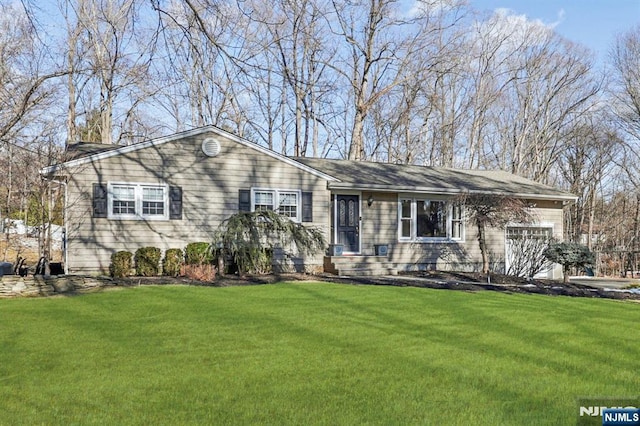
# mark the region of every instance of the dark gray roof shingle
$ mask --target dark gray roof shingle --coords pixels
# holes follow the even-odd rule
[[[296,161],[339,179],[340,182],[329,183],[329,188],[384,190],[404,192],[460,193],[464,192],[477,193],[490,193],[515,196],[523,196],[528,198],[572,200],[577,198],[570,193],[503,171],[470,170],[370,162],[296,157]]]
[[[65,152],[65,161],[73,160],[73,159],[85,157],[104,152],[117,149],[122,147],[121,145],[103,144],[97,143],[81,142],[68,145]]]

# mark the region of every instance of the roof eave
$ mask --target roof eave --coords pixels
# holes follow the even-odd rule
[[[144,142],[90,155],[65,162],[46,167],[40,170],[40,175],[47,176],[74,167],[100,160],[142,149],[163,144],[172,141],[201,134],[207,132],[211,132],[241,144],[297,168],[312,174],[329,182],[340,182],[338,179],[321,171],[285,156],[277,153],[244,139],[227,132],[214,126],[206,126],[186,131],[163,137],[152,139]]]
[[[348,190],[361,191],[384,192],[411,193],[425,193],[437,195],[457,195],[466,193],[473,194],[482,194],[508,196],[519,198],[537,200],[552,200],[574,202],[579,198],[570,194],[552,194],[530,193],[519,193],[500,191],[474,190],[447,189],[430,187],[410,186],[374,185],[356,185],[340,182],[328,184],[329,189],[334,190]]]

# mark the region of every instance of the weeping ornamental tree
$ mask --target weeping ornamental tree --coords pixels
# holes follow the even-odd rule
[[[325,249],[325,239],[323,234],[318,228],[307,226],[294,222],[287,217],[281,215],[273,211],[263,210],[252,212],[239,212],[224,220],[215,232],[213,248],[216,252],[220,273],[224,268],[222,262],[226,259],[230,259],[237,265],[239,274],[252,273],[265,273],[271,269],[274,248],[279,247],[289,250],[298,254],[312,254]]]
[[[487,244],[487,229],[492,228],[502,228],[511,222],[526,224],[532,222],[533,218],[529,210],[527,202],[524,200],[506,196],[487,194],[465,194],[460,197],[459,202],[464,205],[466,221],[476,227],[479,246],[481,253],[483,266],[481,271],[485,274],[489,274],[490,268],[489,250]]]

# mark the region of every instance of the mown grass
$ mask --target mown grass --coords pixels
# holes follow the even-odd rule
[[[640,308],[638,304],[595,299],[461,292],[410,288],[296,283],[245,287],[218,288],[174,286],[141,287],[73,297],[0,300],[0,424],[377,424],[458,424],[463,425],[576,424],[578,398],[637,396],[639,392]]]

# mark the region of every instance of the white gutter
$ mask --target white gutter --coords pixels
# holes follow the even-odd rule
[[[68,191],[68,186],[67,182],[62,181],[47,177],[43,175],[44,179],[54,183],[56,183],[64,187],[64,194],[63,217],[63,235],[64,237],[62,243],[64,271],[64,275],[68,275],[68,268],[67,237],[67,213]],[[49,225],[49,229],[51,229],[51,218],[49,218]],[[51,243],[49,236],[49,244]],[[51,254],[49,252],[49,257]]]
[[[352,190],[359,191],[382,192],[413,193],[427,193],[437,195],[461,195],[466,193],[473,194],[480,194],[508,196],[518,198],[545,200],[558,200],[572,202],[577,201],[578,197],[571,195],[563,195],[559,194],[555,195],[547,194],[515,193],[500,191],[491,191],[475,190],[461,191],[457,189],[448,189],[429,187],[421,187],[417,186],[409,187],[393,187],[386,185],[377,185],[373,184],[364,186],[360,185],[351,185],[347,183],[329,183],[328,188],[332,190]]]

